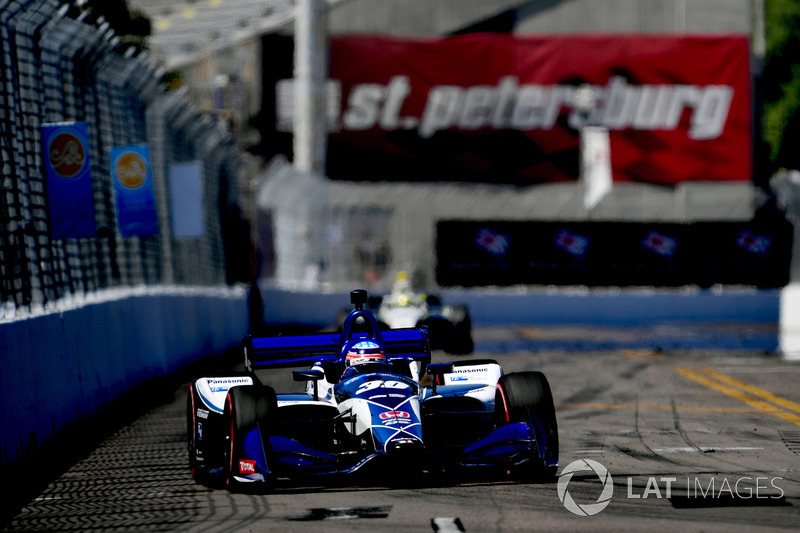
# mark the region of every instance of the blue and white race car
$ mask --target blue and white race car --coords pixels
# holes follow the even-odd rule
[[[305,476],[340,475],[367,472],[415,474],[483,470],[530,480],[554,478],[558,463],[558,432],[552,396],[546,377],[540,372],[505,373],[494,360],[462,360],[454,363],[432,364],[426,327],[382,331],[373,315],[363,308],[367,300],[367,291],[357,290],[350,294],[356,309],[349,314],[340,333],[280,337],[244,338],[245,372],[193,379],[189,386],[187,413],[189,455],[192,475],[198,482],[213,483],[216,478],[232,489],[248,486],[269,489],[282,478],[296,479]],[[304,393],[278,393],[261,382],[255,373],[261,369],[306,367],[292,372],[294,380],[306,382]]]

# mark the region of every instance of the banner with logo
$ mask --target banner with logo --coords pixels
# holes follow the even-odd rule
[[[115,147],[110,150],[111,171],[112,175],[116,200],[118,225],[120,233],[123,237],[156,235],[158,231],[158,226],[154,196],[154,192],[148,146],[143,144],[121,147]]]
[[[340,179],[446,180],[529,183],[577,180],[579,166],[579,130],[586,124],[609,129],[610,157],[614,181],[634,181],[670,185],[686,181],[741,181],[751,179],[751,102],[748,40],[745,36],[584,35],[552,36],[519,36],[503,34],[469,34],[437,39],[407,39],[384,36],[339,36],[331,39],[330,76],[338,85],[329,95],[341,95],[329,111],[331,134],[328,141],[328,175]],[[574,92],[585,83],[591,87],[594,98],[589,109],[577,109]],[[278,123],[287,123],[283,115],[292,112],[287,105],[278,105]]]
[[[756,286],[763,288],[783,287],[789,282],[793,228],[785,219],[741,222],[708,222],[680,223],[636,222],[514,221],[488,220],[484,221],[442,220],[436,224],[437,283],[443,286],[538,285],[637,286],[695,286],[708,287],[717,284]]]
[[[90,158],[87,123],[83,122],[67,122],[43,125],[43,138],[48,210],[50,221],[51,238],[55,240],[70,238],[94,237],[96,233],[93,190],[90,168]]]
[[[203,209],[203,194],[202,167],[200,161],[191,161],[171,164],[168,169],[168,176],[172,232],[175,237],[182,238],[189,238],[200,237],[204,234]]]

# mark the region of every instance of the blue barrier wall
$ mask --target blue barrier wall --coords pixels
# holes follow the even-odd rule
[[[2,356],[0,420],[0,463],[10,463],[29,454],[60,429],[91,414],[132,387],[150,378],[172,374],[183,365],[238,345],[248,328],[247,293],[241,289],[202,289],[178,288],[163,290],[149,288],[138,293],[134,290],[103,301],[87,302],[78,307],[0,324],[0,347]]]
[[[722,291],[695,289],[677,290],[647,289],[609,289],[561,288],[549,290],[543,289],[445,289],[440,292],[445,304],[468,304],[473,323],[477,325],[528,324],[574,324],[631,326],[672,321],[712,321],[778,323],[780,318],[781,290],[729,289]],[[337,311],[350,308],[348,292],[322,294],[266,288],[261,291],[265,305],[265,321],[273,323],[299,323],[327,327],[334,324]]]
[[[685,290],[642,289],[610,290],[560,289],[551,291],[523,292],[457,291],[442,291],[445,301],[452,304],[467,303],[474,322],[487,325],[506,324],[578,324],[635,326],[663,322],[718,321],[735,322],[779,323],[781,290],[732,289],[721,291],[695,289]]]
[[[589,289],[584,287],[524,288],[507,288],[446,289],[439,292],[445,303],[468,305],[473,325],[486,328],[511,325],[528,328],[535,336],[520,338],[495,338],[491,335],[475,338],[475,349],[493,352],[556,350],[577,351],[594,350],[645,349],[655,350],[672,349],[733,349],[777,352],[788,358],[800,358],[800,320],[788,320],[800,306],[800,291],[790,299],[788,289],[760,290],[745,287],[710,290],[689,287],[676,289],[617,288]],[[270,288],[264,291],[265,319],[272,324],[301,324],[329,329],[334,327],[337,312],[349,308],[347,292],[319,294]]]

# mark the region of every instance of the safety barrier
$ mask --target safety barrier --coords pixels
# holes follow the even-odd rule
[[[75,3],[56,0],[4,0],[0,2],[0,44],[3,53],[0,68],[0,120],[3,193],[0,197],[0,245],[2,318],[35,312],[62,298],[109,288],[166,283],[207,286],[226,283],[226,230],[235,215],[238,191],[237,177],[247,162],[218,121],[193,109],[182,91],[166,92],[159,73],[146,56],[126,47],[102,19],[94,20]],[[53,198],[48,197],[43,125],[77,121],[86,123],[96,234],[78,238],[54,238],[51,211]],[[148,145],[158,228],[156,234],[125,236],[119,231],[110,156],[111,148],[142,144]],[[202,180],[202,233],[188,238],[174,236],[168,181],[171,164],[195,162]]]
[[[156,288],[117,289],[100,293],[68,306],[62,301],[62,309],[24,319],[0,323],[0,345],[3,351],[0,384],[4,399],[0,404],[0,466],[29,456],[50,438],[73,423],[93,414],[126,391],[150,379],[174,374],[181,366],[196,361],[202,354],[216,354],[238,345],[248,326],[246,291],[242,288],[192,288],[163,286]]]
[[[661,323],[694,322],[779,324],[782,290],[760,290],[745,287],[721,289],[679,288],[674,289],[646,287],[632,289],[572,287],[499,287],[487,287],[470,289],[444,288],[437,293],[446,304],[467,305],[473,324],[485,327],[504,325],[602,325],[630,327]],[[265,307],[264,320],[272,324],[300,324],[328,329],[336,324],[336,313],[349,307],[349,297],[346,291],[319,292],[269,286],[261,290],[264,301],[270,303]]]

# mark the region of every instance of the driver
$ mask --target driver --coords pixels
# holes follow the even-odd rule
[[[355,341],[349,341],[345,348],[345,369],[343,374],[341,380],[347,379],[356,375],[381,371],[385,371],[389,365],[386,355],[382,346],[374,340],[359,340]]]

